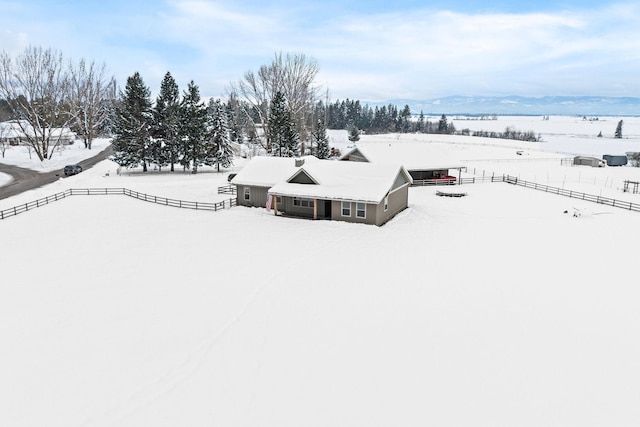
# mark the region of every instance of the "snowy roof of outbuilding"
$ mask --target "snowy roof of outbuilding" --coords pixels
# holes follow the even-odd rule
[[[411,177],[401,165],[365,163],[361,162],[344,162],[332,160],[320,160],[316,162],[307,162],[297,170],[286,180],[275,185],[270,189],[269,193],[293,197],[314,198],[357,201],[378,204],[396,186],[400,186],[411,183]],[[315,184],[303,184],[291,182],[302,173],[306,174]]]
[[[396,141],[392,142],[367,142],[351,150],[341,158],[346,160],[353,155],[361,155],[368,161],[372,163],[383,163],[400,164],[404,166],[406,170],[426,170],[449,169],[457,169],[463,167],[461,161],[455,158],[440,145],[432,144],[425,142],[413,142]]]

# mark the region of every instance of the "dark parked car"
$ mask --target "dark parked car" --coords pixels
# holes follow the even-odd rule
[[[82,172],[82,168],[80,165],[74,164],[76,165],[69,165],[65,166],[64,171],[64,175],[67,176],[71,176],[79,173]]]

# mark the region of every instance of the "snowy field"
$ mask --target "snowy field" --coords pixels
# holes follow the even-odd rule
[[[0,426],[99,426],[425,426],[627,426],[640,424],[640,311],[636,308],[640,295],[633,268],[638,262],[635,245],[640,239],[640,214],[501,183],[463,185],[467,198],[437,198],[434,187],[414,187],[409,190],[409,207],[383,227],[276,217],[262,209],[237,207],[217,212],[195,211],[160,206],[120,196],[75,196],[0,222],[0,311]],[[364,136],[358,145],[422,142],[446,147],[468,166],[465,176],[508,173],[537,181],[640,203],[640,195],[621,192],[622,179],[640,180],[638,167],[598,168],[560,166],[560,157],[597,150],[591,144],[611,143],[615,154],[640,150],[640,132],[631,131],[639,119],[625,118],[628,138],[595,140],[580,130],[584,123],[558,125],[555,139],[543,134],[544,142],[527,144],[475,138],[404,135]],[[196,201],[221,201],[229,196],[217,195],[217,186],[226,184],[228,172],[178,173],[126,171],[117,176],[114,163],[105,160],[93,168],[40,189],[0,201],[0,210],[71,188],[122,187],[159,196]],[[346,152],[348,144],[345,132],[331,133],[332,142]],[[537,130],[533,125],[513,124],[518,130]],[[500,130],[517,118],[500,118]],[[610,118],[608,128],[612,134],[618,119]],[[246,161],[238,158],[234,171]]]

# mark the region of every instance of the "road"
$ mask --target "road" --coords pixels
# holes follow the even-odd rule
[[[44,173],[40,173],[32,170],[0,163],[0,172],[10,175],[13,179],[10,183],[4,186],[0,187],[0,200],[53,182],[57,180],[61,177],[65,177],[62,169]],[[111,144],[94,156],[78,163],[84,170],[88,169],[99,162],[105,159],[112,154]]]

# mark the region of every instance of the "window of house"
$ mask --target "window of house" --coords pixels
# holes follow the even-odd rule
[[[366,205],[367,204],[358,202],[356,205],[356,217],[361,218],[366,218]]]
[[[249,187],[245,187],[244,190],[244,200],[250,200],[250,189]]]
[[[342,204],[342,216],[350,217],[351,215],[351,202],[347,202],[343,201]]]
[[[312,208],[314,204],[312,199],[298,198],[294,198],[293,202],[294,206],[296,206],[308,208]]]
[[[384,210],[385,212],[388,211],[388,197],[387,195],[384,199]]]

